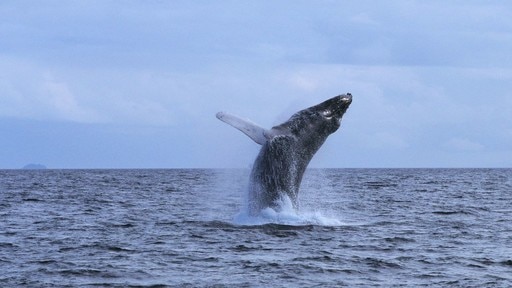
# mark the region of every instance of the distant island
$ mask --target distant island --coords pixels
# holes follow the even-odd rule
[[[22,169],[35,170],[42,169],[46,169],[48,168],[44,165],[40,164],[34,164],[33,163],[25,165]]]

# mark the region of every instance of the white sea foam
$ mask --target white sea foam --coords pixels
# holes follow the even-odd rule
[[[290,225],[294,226],[309,225],[336,226],[344,225],[344,223],[338,219],[326,216],[319,211],[312,211],[302,210],[298,211],[293,208],[292,202],[288,196],[283,196],[277,203],[277,208],[265,208],[257,215],[250,215],[248,207],[243,207],[239,213],[233,218],[233,224],[240,225],[254,225],[275,224]]]

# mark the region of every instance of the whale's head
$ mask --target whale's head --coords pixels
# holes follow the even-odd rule
[[[340,122],[342,117],[347,110],[350,105],[352,101],[352,96],[349,92],[348,94],[339,95],[323,102],[315,106],[308,108],[308,110],[311,110],[323,117],[323,120],[333,122],[339,127]]]
[[[346,112],[352,101],[352,95],[348,92],[347,94],[339,95],[314,106],[307,108],[296,113],[284,124],[290,129],[292,133],[296,135],[307,134],[326,137],[336,131],[340,126],[341,120],[345,112]]]

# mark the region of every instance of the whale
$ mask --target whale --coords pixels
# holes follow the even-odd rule
[[[262,210],[269,208],[279,211],[286,195],[296,211],[299,209],[299,189],[305,171],[309,163],[315,154],[330,135],[338,130],[343,116],[352,102],[352,96],[349,92],[331,98],[321,103],[297,112],[285,122],[269,129],[265,129],[247,119],[225,112],[217,112],[216,117],[220,120],[230,125],[244,133],[261,147],[252,167],[248,188],[247,207],[250,215],[258,215]]]

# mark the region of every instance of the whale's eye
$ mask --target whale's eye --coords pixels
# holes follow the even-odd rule
[[[324,110],[322,113],[323,116],[326,117],[331,117],[332,115],[332,111],[330,110]]]

